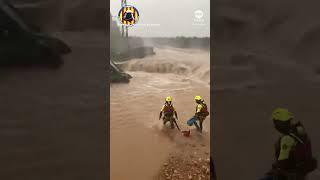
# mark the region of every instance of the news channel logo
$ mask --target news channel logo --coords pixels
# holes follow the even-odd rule
[[[140,14],[139,16],[139,11],[135,7],[130,5],[126,5],[121,8],[118,14],[118,17],[121,24],[127,26],[132,26],[136,24],[137,24]]]
[[[204,20],[204,13],[203,11],[198,9],[199,10],[195,10],[194,13],[193,25],[205,25]]]

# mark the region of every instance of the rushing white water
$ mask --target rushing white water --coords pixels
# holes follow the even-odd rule
[[[158,120],[160,109],[164,102],[165,96],[172,96],[174,105],[178,113],[179,118],[178,123],[182,130],[191,129],[185,123],[194,113],[195,108],[194,95],[201,95],[205,100],[210,109],[210,89],[209,85],[210,75],[210,52],[190,49],[183,49],[167,48],[165,49],[156,49],[156,55],[147,57],[143,59],[138,59],[132,60],[123,65],[123,68],[129,72],[133,77],[129,84],[112,84],[110,93],[111,131],[111,179],[135,179],[148,180],[152,179],[169,153],[175,146],[184,141],[177,129],[172,130],[163,127],[162,122]],[[210,124],[210,115],[204,123],[204,135],[208,135]]]

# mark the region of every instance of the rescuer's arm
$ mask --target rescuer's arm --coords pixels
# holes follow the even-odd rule
[[[281,138],[280,146],[280,150],[279,155],[277,160],[273,165],[274,168],[281,171],[282,170],[286,170],[292,166],[291,163],[290,159],[289,161],[290,152],[291,152],[293,147],[295,143],[295,140],[291,137],[288,135],[285,136]]]
[[[162,116],[163,110],[164,112],[165,105],[163,105],[160,112],[159,119],[160,120]]]

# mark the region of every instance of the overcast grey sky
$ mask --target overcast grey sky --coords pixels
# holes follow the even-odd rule
[[[210,37],[210,0],[127,0],[127,5],[132,5],[138,9],[140,16],[139,21],[137,25],[129,28],[129,36],[156,37],[166,37],[185,36]],[[110,0],[110,9],[112,16],[116,17],[121,7],[121,0]],[[203,11],[203,16],[197,18],[194,12],[198,10]]]

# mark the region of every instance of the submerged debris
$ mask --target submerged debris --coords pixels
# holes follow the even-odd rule
[[[129,81],[132,77],[128,74],[124,72],[118,67],[116,65],[111,59],[110,62],[110,81],[113,83],[128,83]]]
[[[17,66],[49,65],[50,67],[57,68],[61,67],[64,63],[63,56],[64,55],[71,53],[71,49],[66,43],[61,40],[50,35],[44,32],[38,32],[31,26],[29,22],[26,22],[15,7],[7,1],[0,0],[0,14],[1,21],[6,22],[1,25],[0,31],[1,41],[3,42],[0,46],[1,51],[0,56],[0,67]]]

